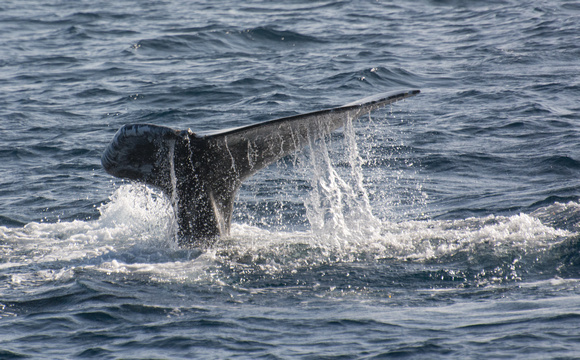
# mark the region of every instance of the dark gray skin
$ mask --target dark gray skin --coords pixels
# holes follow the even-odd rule
[[[323,137],[344,125],[347,119],[354,119],[386,105],[419,94],[419,89],[378,95],[360,100],[341,107],[269,121],[203,136],[199,136],[189,130],[182,131],[160,126],[145,124],[124,125],[116,134],[102,156],[102,165],[109,174],[121,178],[137,181],[160,188],[171,200],[176,210],[178,225],[178,239],[180,246],[198,247],[208,246],[219,236],[229,234],[235,196],[242,182],[256,172],[281,158],[306,146],[312,141]]]

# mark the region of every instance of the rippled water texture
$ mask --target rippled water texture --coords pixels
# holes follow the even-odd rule
[[[5,1],[0,3],[0,358],[308,358],[576,358],[579,352],[580,280],[580,125],[580,6],[570,1],[295,1],[291,2],[85,1]],[[112,178],[101,169],[100,156],[117,129],[126,123],[150,123],[203,133],[341,105],[380,92],[419,88],[422,94],[353,122],[329,138],[262,171],[243,185],[235,206],[232,234],[209,249],[180,249],[175,243],[175,221],[170,203],[158,190]]]

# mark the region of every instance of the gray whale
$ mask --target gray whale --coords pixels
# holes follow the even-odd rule
[[[386,105],[419,94],[419,89],[380,94],[362,99],[340,107],[283,118],[200,136],[189,130],[176,130],[166,127],[148,124],[138,124],[126,125],[120,128],[102,155],[101,161],[106,172],[117,177],[141,182],[161,189],[171,200],[176,210],[178,226],[178,241],[181,246],[208,246],[217,236],[229,234],[235,196],[242,182],[256,172],[283,157],[308,145],[310,141],[323,137],[344,125],[347,119],[354,119]]]

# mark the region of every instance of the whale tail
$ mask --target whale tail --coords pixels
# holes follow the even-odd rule
[[[386,105],[419,94],[419,90],[378,94],[340,107],[274,120],[200,136],[188,130],[176,130],[166,127],[147,124],[126,125],[120,128],[101,157],[103,168],[111,175],[145,183],[162,189],[171,199],[176,211],[179,228],[178,237],[180,245],[193,246],[207,246],[216,236],[229,234],[234,199],[242,181],[284,156],[307,146],[311,140],[318,139],[343,126],[348,118],[354,119]]]

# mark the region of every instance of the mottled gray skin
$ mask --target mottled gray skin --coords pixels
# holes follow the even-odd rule
[[[178,225],[178,238],[181,246],[207,246],[218,236],[229,234],[235,196],[242,182],[256,172],[284,156],[297,150],[343,126],[348,118],[352,120],[383,106],[418,94],[420,90],[414,90],[379,95],[363,99],[341,107],[269,121],[203,136],[199,136],[189,130],[183,131],[147,124],[124,125],[116,134],[102,156],[102,165],[108,173],[117,177],[142,182],[162,189],[170,198],[176,210]]]

